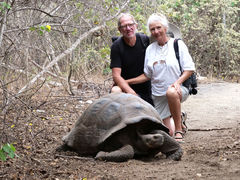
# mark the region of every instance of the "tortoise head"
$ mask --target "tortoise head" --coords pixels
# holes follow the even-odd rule
[[[144,145],[151,149],[155,149],[161,147],[163,145],[164,141],[164,137],[163,135],[158,133],[154,134],[142,134],[138,133],[138,135]]]

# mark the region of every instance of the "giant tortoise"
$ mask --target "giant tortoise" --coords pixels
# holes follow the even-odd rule
[[[94,156],[96,160],[114,161],[118,162],[127,160],[136,157],[147,156],[151,156],[153,157],[160,152],[166,155],[166,157],[174,160],[180,160],[182,155],[182,150],[178,142],[168,134],[169,131],[167,127],[163,125],[161,120],[156,110],[148,103],[136,96],[124,93],[112,93],[100,98],[91,104],[77,121],[69,133],[63,137],[63,144],[57,150],[72,150],[83,156]]]

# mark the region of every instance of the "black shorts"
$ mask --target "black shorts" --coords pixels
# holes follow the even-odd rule
[[[143,93],[138,93],[139,96],[144,100],[150,104],[154,107],[154,105],[151,95],[141,94]]]

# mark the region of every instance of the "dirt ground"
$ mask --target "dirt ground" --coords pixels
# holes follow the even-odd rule
[[[22,113],[19,119],[8,120],[4,129],[5,133],[2,139],[15,144],[17,157],[4,162],[0,161],[0,179],[51,179],[60,180],[64,179],[107,180],[131,180],[162,179],[166,180],[201,179],[205,179],[238,180],[240,175],[240,84],[236,83],[220,82],[203,82],[199,84],[199,93],[195,96],[190,96],[188,100],[183,104],[183,110],[188,114],[187,123],[189,130],[185,137],[185,143],[181,145],[184,151],[184,153],[181,161],[174,161],[166,159],[162,154],[158,154],[154,159],[134,159],[120,163],[95,161],[93,158],[79,157],[72,152],[60,153],[56,153],[55,150],[61,143],[61,138],[71,129],[77,118],[84,110],[98,95],[102,95],[107,92],[97,91],[87,91],[83,89],[78,91],[77,95],[73,97],[58,95],[50,97],[46,100],[46,96],[44,96],[36,102],[36,107],[40,104],[39,108],[29,112]],[[14,128],[11,124],[15,124]]]

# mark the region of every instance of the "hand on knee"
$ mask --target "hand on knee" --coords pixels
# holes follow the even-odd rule
[[[170,86],[167,91],[166,94],[168,96],[173,96],[177,95],[177,90],[173,87]]]
[[[170,86],[167,91],[166,93],[166,97],[167,95],[168,100],[171,99],[180,99],[181,101],[181,92],[178,92],[175,88]]]

